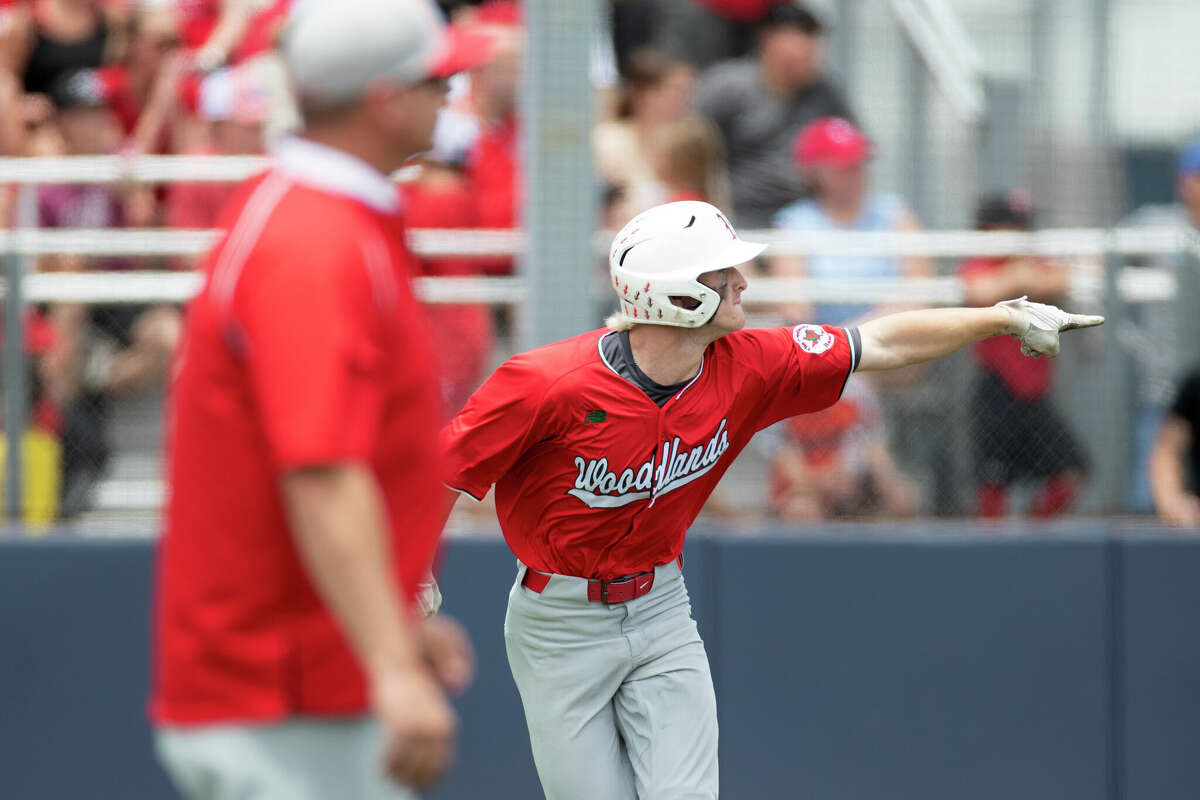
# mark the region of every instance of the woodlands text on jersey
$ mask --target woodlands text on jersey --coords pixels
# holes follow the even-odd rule
[[[595,331],[513,357],[494,372],[441,434],[450,469],[446,484],[479,499],[495,484],[497,512],[505,538],[516,556],[535,571],[607,579],[649,570],[679,556],[686,531],[727,468],[755,432],[781,419],[826,408],[836,402],[859,357],[858,330],[801,324],[794,327],[738,331],[710,344],[697,376],[660,407],[605,361],[601,341],[612,332]]]
[[[729,448],[727,420],[722,419],[718,428],[706,446],[698,445],[690,450],[685,447],[680,454],[680,436],[663,443],[656,468],[653,456],[638,467],[636,472],[629,466],[619,476],[609,469],[608,459],[604,457],[588,460],[576,455],[574,462],[579,471],[574,487],[567,492],[592,508],[621,506],[637,500],[653,499],[662,494],[685,485],[706,474]]]

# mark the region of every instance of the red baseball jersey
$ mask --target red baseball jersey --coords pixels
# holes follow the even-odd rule
[[[383,175],[343,153],[295,139],[281,148],[275,169],[241,189],[219,223],[228,233],[203,264],[206,285],[191,305],[170,397],[168,425],[169,498],[158,563],[152,715],[156,721],[175,724],[276,719],[291,714],[325,715],[361,713],[366,707],[364,679],[341,631],[312,586],[296,551],[279,489],[280,475],[306,466],[348,463],[367,464],[377,477],[388,516],[394,573],[410,600],[432,562],[440,525],[437,508],[427,500],[439,491],[436,440],[439,412],[423,317],[409,289],[411,258],[404,248],[397,190]]]
[[[484,383],[441,434],[449,462],[448,486],[481,499],[494,483],[497,512],[507,542],[519,560],[539,571],[606,580],[648,570],[680,555],[686,532],[730,463],[758,430],[786,417],[827,408],[837,400],[859,357],[854,333],[834,326],[801,325],[793,327],[738,331],[709,345],[697,376],[661,407],[604,361],[601,346],[602,337],[617,334],[598,330],[509,359]]]

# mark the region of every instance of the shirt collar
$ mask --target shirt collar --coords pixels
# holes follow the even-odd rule
[[[276,145],[273,153],[277,169],[295,182],[330,193],[352,197],[378,212],[393,214],[400,210],[399,191],[389,177],[362,160],[344,151],[299,137],[292,136],[285,138]]]

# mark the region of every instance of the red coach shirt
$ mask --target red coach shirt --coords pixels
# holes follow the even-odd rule
[[[351,714],[366,709],[363,677],[339,629],[310,584],[292,541],[278,485],[282,473],[305,466],[353,462],[369,465],[378,478],[389,517],[395,573],[410,598],[432,561],[440,522],[432,498],[438,491],[435,434],[439,413],[422,319],[409,288],[410,257],[404,249],[396,188],[382,175],[342,152],[293,139],[280,148],[276,168],[243,188],[221,218],[227,235],[204,262],[205,287],[191,304],[169,405],[169,503],[159,557],[155,616],[156,644],[152,714],[157,722],[178,724],[273,719],[292,714]]]
[[[859,358],[853,336],[842,327],[801,326],[733,332],[708,346],[698,376],[660,408],[638,387],[615,372],[602,359],[599,341],[610,332],[595,331],[511,358],[491,376],[441,434],[450,462],[449,486],[480,499],[495,483],[498,517],[507,542],[520,561],[539,571],[592,578],[609,579],[651,569],[680,555],[686,531],[731,462],[757,431],[783,418],[827,408],[836,401]]]

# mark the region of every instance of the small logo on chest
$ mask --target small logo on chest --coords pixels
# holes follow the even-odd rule
[[[601,409],[596,409],[592,410],[588,410],[584,416],[584,424],[595,424],[605,422],[607,417],[606,411]]]

